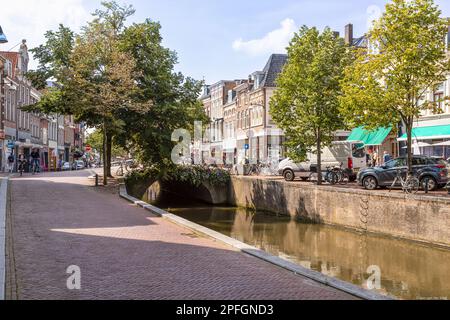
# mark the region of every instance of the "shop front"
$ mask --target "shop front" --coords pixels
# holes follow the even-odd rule
[[[237,148],[237,143],[236,139],[225,139],[223,143],[224,163],[226,165],[233,165],[237,164],[237,153],[238,155]]]
[[[445,159],[450,159],[450,125],[437,125],[435,126],[417,127],[412,129],[413,149],[413,153],[419,155],[424,155],[432,157],[441,157]],[[407,138],[407,134],[403,134],[398,140],[400,142],[406,142]]]
[[[396,138],[392,131],[392,127],[380,128],[373,130],[367,130],[363,127],[358,127],[352,131],[347,141],[352,142],[360,142],[364,144],[365,151],[367,156],[367,165],[378,165],[383,163],[383,156],[385,152],[392,158],[398,157],[399,155],[398,143],[396,142]]]

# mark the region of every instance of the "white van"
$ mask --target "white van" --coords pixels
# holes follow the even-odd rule
[[[333,142],[331,146],[327,147],[322,150],[322,158],[321,171],[325,172],[327,167],[340,166],[342,163],[342,168],[348,172],[351,181],[356,181],[357,172],[367,167],[367,162],[365,148],[364,144],[361,142],[337,141],[339,142]],[[308,160],[304,162],[296,164],[290,158],[281,161],[278,167],[278,173],[284,177],[286,181],[293,181],[296,177],[300,177],[303,180],[307,180],[310,178],[311,174],[317,172],[317,155],[310,153],[307,156]]]

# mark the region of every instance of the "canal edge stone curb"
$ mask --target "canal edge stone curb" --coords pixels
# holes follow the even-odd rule
[[[319,272],[308,269],[282,258],[270,254],[262,250],[217,232],[170,213],[131,196],[127,192],[125,184],[121,184],[119,188],[119,193],[121,197],[138,206],[139,206],[155,215],[187,228],[215,239],[233,247],[245,253],[302,276],[328,286],[350,294],[356,297],[367,300],[395,300],[395,298],[376,293],[338,279],[327,276]]]
[[[0,177],[0,238],[0,301],[5,299],[6,272],[6,219],[7,197],[7,193],[9,177]]]

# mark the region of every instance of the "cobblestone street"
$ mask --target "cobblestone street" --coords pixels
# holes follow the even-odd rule
[[[9,191],[10,204],[7,214],[7,278],[6,298],[11,299],[231,299],[235,300],[250,299],[354,299],[350,295],[312,281],[232,249],[215,241],[194,235],[190,230],[182,228],[162,219],[151,216],[145,211],[128,203],[109,190],[93,187],[93,181],[88,179],[89,171],[53,173],[11,179]],[[68,290],[66,284],[69,275],[65,272],[70,265],[79,266],[81,271],[81,290]]]

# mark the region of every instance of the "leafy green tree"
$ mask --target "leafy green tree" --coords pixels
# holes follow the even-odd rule
[[[64,74],[70,62],[70,55],[74,46],[74,34],[70,29],[61,24],[59,25],[58,31],[47,31],[45,35],[46,43],[30,50],[35,58],[39,63],[38,68],[27,73],[27,77],[32,81],[34,87],[38,89],[42,89],[46,88],[46,80],[53,79],[59,82],[65,76]]]
[[[128,151],[133,151],[133,156],[141,160],[143,164],[165,166],[170,165],[170,155],[174,144],[171,140],[172,131],[179,128],[192,129],[195,120],[207,121],[198,98],[201,88],[201,83],[174,71],[174,67],[177,62],[176,53],[162,46],[162,38],[160,34],[161,25],[148,19],[142,23],[136,23],[126,27],[124,22],[135,12],[131,6],[120,6],[114,1],[102,2],[102,9],[95,11],[93,20],[83,27],[81,33],[73,36],[70,45],[64,46],[58,44],[66,43],[68,31],[48,32],[46,43],[35,50],[37,58],[40,62],[37,72],[43,80],[48,76],[55,78],[59,85],[47,90],[39,103],[27,109],[47,113],[73,114],[76,119],[100,130],[103,134],[104,184],[109,175],[113,144],[119,145]],[[57,48],[62,56],[52,54]]]
[[[86,140],[86,144],[90,145],[92,148],[101,154],[103,154],[103,141],[104,135],[101,129],[96,129],[96,130],[89,134]],[[127,151],[121,147],[113,140],[111,150],[112,157],[126,157],[127,155]]]
[[[85,27],[81,35],[77,36],[75,47],[72,53],[69,71],[70,76],[64,85],[64,90],[78,101],[72,100],[77,107],[72,111],[83,121],[93,121],[97,127],[101,125],[104,136],[104,145],[103,150],[104,168],[103,183],[107,185],[107,177],[111,175],[110,169],[112,137],[117,133],[116,126],[121,123],[118,119],[119,113],[132,111],[140,113],[146,112],[152,104],[148,101],[138,101],[134,98],[138,95],[139,88],[135,81],[139,76],[136,70],[136,64],[134,59],[120,48],[120,36],[123,31],[125,20],[135,11],[131,8],[118,6],[113,2],[104,2],[105,10],[97,10],[95,14],[96,18]]]
[[[401,121],[406,129],[407,139],[408,169],[412,173],[412,131],[414,120],[418,118],[423,111],[431,109],[435,113],[443,112],[438,107],[438,103],[443,101],[425,101],[424,95],[445,80],[450,68],[449,57],[446,53],[445,36],[448,31],[446,19],[441,18],[441,12],[432,0],[394,0],[386,6],[385,12],[374,25],[368,36],[369,44],[369,51],[359,52],[356,62],[347,68],[342,85],[344,94],[341,100],[342,112],[352,125],[363,125],[368,129],[372,129],[382,126],[392,126],[396,128]]]
[[[321,33],[316,29],[304,26],[295,35],[288,48],[288,61],[277,80],[277,89],[270,103],[270,112],[274,120],[280,128],[284,130],[287,139],[288,155],[295,161],[304,161],[310,151],[317,156],[318,168],[321,168],[321,152],[322,148],[331,144],[336,130],[342,128],[343,124],[339,110],[339,96],[341,92],[340,81],[343,76],[344,68],[349,64],[351,56],[347,47],[342,39],[335,36],[331,29],[327,28]],[[318,170],[318,184],[322,184],[322,177],[321,170]]]
[[[180,73],[174,72],[174,67],[177,62],[177,54],[161,45],[162,39],[160,32],[160,24],[147,19],[145,22],[131,25],[124,31],[122,39],[122,49],[131,54],[136,62],[136,70],[139,74],[137,81],[140,90],[138,99],[144,101],[151,100],[153,105],[144,115],[134,112],[126,112],[119,117],[125,122],[126,132],[123,132],[121,142],[131,144],[136,156],[143,164],[165,166],[170,164],[170,156],[174,144],[171,140],[172,131],[180,128],[193,129],[194,120],[208,122],[198,98],[203,84],[190,78],[186,78]]]
[[[39,68],[35,73],[37,81],[49,77],[55,78],[58,83],[57,87],[47,90],[42,99],[37,105],[30,107],[34,112],[70,114],[75,116],[76,120],[85,122],[92,127],[101,128],[104,135],[103,159],[104,163],[104,184],[107,185],[107,177],[110,176],[111,148],[113,136],[123,129],[124,122],[120,120],[119,116],[129,111],[136,112],[146,112],[150,107],[152,102],[137,98],[139,89],[136,80],[139,76],[134,58],[121,49],[121,36],[124,31],[126,19],[134,13],[134,9],[130,6],[120,6],[114,1],[102,2],[103,8],[95,11],[93,20],[83,27],[81,33],[75,36],[71,31],[61,25],[58,32],[46,32],[47,42],[34,50],[35,56],[39,61]]]

